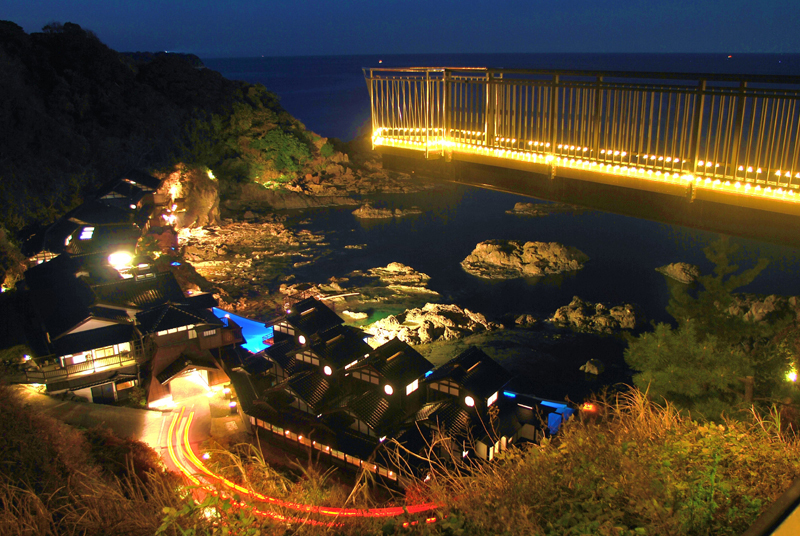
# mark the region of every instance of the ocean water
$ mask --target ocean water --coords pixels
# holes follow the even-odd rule
[[[284,108],[319,135],[347,140],[353,138],[369,119],[369,99],[362,68],[428,66],[621,71],[694,73],[800,75],[800,54],[738,54],[729,56],[725,54],[428,54],[424,55],[388,55],[238,58],[203,59],[205,64],[228,78],[261,84],[279,95]]]
[[[511,314],[530,313],[547,316],[576,296],[593,302],[632,303],[640,307],[648,321],[668,322],[669,282],[654,268],[676,261],[698,264],[706,273],[712,268],[702,249],[720,237],[713,233],[597,211],[555,214],[538,218],[524,218],[505,213],[517,202],[539,202],[522,196],[452,184],[445,188],[416,194],[375,196],[373,203],[391,208],[421,207],[424,213],[406,218],[375,221],[360,221],[352,215],[353,207],[327,208],[291,215],[291,221],[326,234],[331,245],[329,253],[315,264],[294,270],[298,281],[318,282],[399,261],[431,276],[430,287],[441,294],[443,302],[454,303],[497,319]],[[325,137],[352,138],[369,122],[369,100],[362,67],[463,66],[581,70],[800,75],[800,55],[689,55],[507,54],[503,55],[434,55],[208,59],[204,63],[229,78],[262,84],[279,95],[283,106],[312,130]],[[628,373],[622,358],[622,344],[573,343],[543,353],[531,347],[535,342],[502,340],[486,350],[517,375],[515,388],[548,397],[578,399],[590,389],[575,371],[587,359],[600,356],[608,364],[609,381],[625,381]],[[564,275],[503,281],[487,281],[466,274],[458,265],[479,242],[489,239],[555,241],[579,248],[592,259],[582,270]],[[800,250],[736,237],[732,240],[740,248],[735,260],[745,269],[764,256],[771,261],[767,269],[743,291],[767,294],[800,295]],[[363,249],[345,249],[345,245],[366,244]],[[375,320],[387,311],[372,311]]]

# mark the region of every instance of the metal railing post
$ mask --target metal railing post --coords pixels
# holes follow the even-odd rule
[[[742,132],[744,121],[744,113],[745,107],[747,82],[743,80],[740,84],[740,89],[736,97],[736,104],[735,111],[736,115],[735,120],[732,144],[732,151],[730,157],[731,165],[733,168],[733,175],[735,179],[738,172],[738,163]],[[743,166],[746,169],[748,163],[745,162]],[[746,170],[744,176],[746,177]]]
[[[451,73],[446,68],[443,72],[443,116],[442,151],[442,156],[450,160],[452,155],[451,136],[450,130],[451,128],[450,117],[449,117],[451,105],[451,97],[450,93],[451,89],[450,85],[451,81]]]
[[[697,173],[698,162],[699,158],[701,136],[705,97],[706,85],[706,80],[700,80],[697,90],[697,97],[698,101],[695,110],[695,115],[693,123],[692,132],[690,139],[693,141],[692,155],[693,161],[693,173]]]
[[[428,159],[429,155],[429,138],[430,116],[430,112],[431,108],[430,103],[431,94],[430,89],[430,70],[425,70],[425,91],[424,114],[425,136],[425,158]]]
[[[593,132],[592,143],[593,158],[599,154],[600,144],[601,119],[602,111],[602,104],[603,92],[602,88],[603,76],[598,76],[597,78],[594,112],[592,128]]]
[[[557,119],[558,107],[558,91],[560,80],[560,76],[557,74],[553,74],[553,82],[550,103],[550,119],[549,124],[550,133],[551,153],[554,153],[557,145],[557,127],[558,123]]]
[[[484,134],[486,148],[494,145],[495,132],[496,96],[496,90],[492,73],[487,71],[486,105]]]

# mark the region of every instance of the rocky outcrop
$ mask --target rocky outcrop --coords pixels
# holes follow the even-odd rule
[[[424,307],[407,310],[403,313],[389,316],[368,326],[365,331],[373,335],[369,342],[374,348],[396,337],[411,345],[432,343],[438,341],[451,341],[478,332],[499,329],[500,325],[486,320],[484,316],[459,307],[455,305],[427,303]]]
[[[656,268],[656,271],[668,277],[681,283],[688,284],[695,282],[700,275],[700,269],[695,265],[682,262],[678,262]]]
[[[377,208],[368,203],[353,211],[353,215],[362,219],[383,219],[398,218],[410,215],[421,214],[421,210],[415,207],[408,209],[401,209],[397,208],[393,210],[385,208]]]
[[[800,298],[795,296],[789,297],[776,295],[734,294],[733,301],[727,311],[730,315],[740,316],[749,321],[756,322],[772,321],[789,315],[793,318],[800,320]]]
[[[644,319],[635,306],[627,304],[610,307],[604,304],[587,302],[575,296],[569,305],[560,307],[548,321],[562,327],[569,327],[577,331],[610,334],[624,329],[631,330],[635,329],[643,323]]]
[[[177,219],[175,223],[177,228],[192,227],[200,227],[208,225],[218,225],[220,221],[219,196],[218,182],[202,169],[178,165],[175,171],[164,177],[159,193],[172,200],[180,207],[176,215]]]
[[[523,328],[533,327],[539,324],[539,319],[531,314],[522,314],[514,317],[514,324],[519,327],[525,327]]]
[[[576,206],[560,203],[537,203],[519,202],[515,204],[513,209],[506,211],[507,214],[531,217],[541,217],[558,213],[578,213],[587,210]]]
[[[587,255],[575,248],[552,242],[528,242],[500,240],[488,240],[478,244],[471,254],[461,262],[462,268],[470,274],[487,279],[510,279],[520,277],[541,276],[579,270],[590,259]]]

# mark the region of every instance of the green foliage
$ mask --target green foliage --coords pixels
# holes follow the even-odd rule
[[[328,158],[332,156],[335,152],[334,146],[329,142],[326,142],[320,149],[320,155],[324,158]]]
[[[767,265],[763,258],[752,268],[739,272],[739,267],[729,261],[737,249],[725,239],[721,239],[704,249],[707,258],[715,264],[713,273],[698,278],[699,291],[694,293],[684,286],[675,287],[667,310],[676,320],[677,328],[660,323],[652,333],[645,333],[630,341],[625,353],[626,362],[638,372],[634,377],[634,384],[658,400],[666,399],[683,409],[695,411],[710,419],[718,418],[723,412],[731,413],[747,407],[755,401],[772,401],[782,386],[783,375],[788,368],[791,354],[778,334],[789,326],[789,319],[773,322],[754,322],[730,313],[734,290],[751,282]],[[752,382],[755,399],[749,398],[747,387]]]
[[[450,469],[439,465],[429,485],[432,498],[446,503],[447,519],[453,511],[464,535],[521,534],[551,535],[576,534],[610,535],[670,534],[691,535],[740,535],[758,515],[800,475],[800,446],[794,436],[780,436],[765,426],[733,422],[722,425],[704,425],[682,416],[671,406],[660,407],[650,402],[644,393],[635,390],[607,402],[600,401],[600,420],[575,418],[564,426],[556,439],[510,450],[493,464],[459,464]]]

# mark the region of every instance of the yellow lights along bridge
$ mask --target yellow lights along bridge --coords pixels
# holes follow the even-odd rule
[[[458,160],[685,196],[800,216],[800,77],[488,69],[477,68],[364,69],[371,100],[373,145],[385,152],[423,154],[426,159]]]

